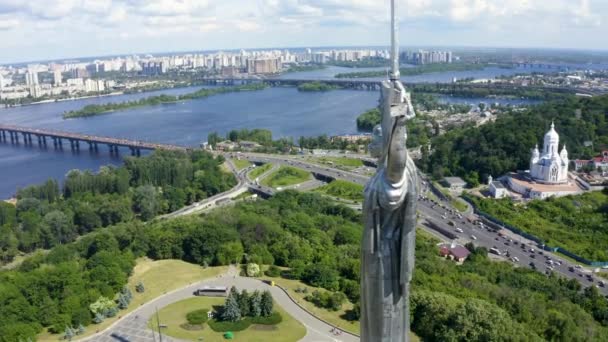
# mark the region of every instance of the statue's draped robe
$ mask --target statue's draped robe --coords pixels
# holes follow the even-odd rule
[[[361,342],[401,342],[406,341],[409,328],[409,306],[408,289],[412,274],[414,261],[417,189],[418,184],[416,169],[411,159],[408,157],[402,180],[397,184],[392,184],[386,176],[386,170],[382,166],[366,186],[363,210],[365,228],[362,243],[361,285]]]

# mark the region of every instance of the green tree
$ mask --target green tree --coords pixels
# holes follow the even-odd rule
[[[241,314],[238,301],[235,295],[229,295],[226,300],[225,304],[223,308],[222,316],[222,320],[231,322],[235,322],[241,319]]]
[[[149,220],[156,216],[159,211],[160,207],[159,198],[157,189],[153,186],[149,185],[144,185],[136,188],[135,190],[133,198],[134,211],[140,214],[141,218],[145,221]]]
[[[240,262],[244,252],[243,246],[242,246],[241,242],[235,242],[228,242],[220,245],[217,251],[216,258],[219,265],[226,265],[232,263],[238,263]]]
[[[95,315],[99,314],[103,316],[109,317],[111,317],[107,315],[110,311],[116,307],[116,303],[106,297],[100,296],[95,302],[89,305],[89,308],[91,312]]]
[[[271,294],[270,291],[266,290],[262,292],[260,304],[260,308],[261,308],[260,312],[261,316],[270,316],[273,312],[273,299]]]
[[[247,290],[244,289],[238,296],[237,300],[238,302],[240,313],[242,317],[250,316],[250,296],[247,291]]]
[[[258,264],[254,263],[248,263],[246,267],[246,273],[248,277],[254,277],[258,276],[260,272],[260,268]]]
[[[46,232],[46,242],[45,244],[47,248],[52,247],[55,243],[63,244],[74,240],[77,234],[74,229],[71,217],[70,217],[61,211],[57,210],[53,210],[45,215],[42,222],[44,229]]]
[[[250,307],[249,311],[251,316],[253,317],[257,317],[261,316],[261,296],[260,292],[257,290],[253,292],[249,298],[250,303]]]

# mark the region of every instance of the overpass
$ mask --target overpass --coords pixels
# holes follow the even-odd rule
[[[189,148],[182,146],[147,142],[141,141],[107,137],[59,131],[47,129],[30,128],[11,125],[0,124],[0,142],[10,142],[14,144],[19,144],[21,137],[25,145],[33,145],[33,136],[40,147],[47,147],[47,140],[52,140],[53,144],[56,149],[63,149],[64,140],[69,142],[72,150],[77,151],[80,149],[80,142],[87,143],[90,151],[98,151],[98,145],[100,144],[108,146],[110,153],[118,153],[118,147],[126,147],[130,149],[132,154],[139,156],[142,150],[155,150],[159,149],[177,151],[185,151]]]

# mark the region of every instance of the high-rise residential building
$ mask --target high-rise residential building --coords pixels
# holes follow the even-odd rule
[[[281,69],[281,62],[280,58],[260,58],[256,59],[247,59],[247,72],[250,74],[267,74],[278,73]]]
[[[85,68],[75,68],[77,69],[72,69],[72,78],[85,78],[89,77],[89,74]]]
[[[53,73],[53,82],[55,86],[62,84],[62,74],[60,70],[55,70]]]
[[[25,78],[27,87],[28,86],[32,86],[37,85],[39,84],[37,71],[35,72],[28,70],[26,73]]]
[[[104,81],[102,80],[97,80],[87,79],[84,84],[85,86],[85,91],[88,92],[103,92],[105,89]]]
[[[420,50],[416,52],[405,52],[401,54],[401,58],[404,62],[419,65],[423,64],[444,63],[452,63],[453,56],[451,51],[428,51]]]

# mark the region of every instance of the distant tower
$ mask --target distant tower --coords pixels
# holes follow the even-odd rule
[[[530,170],[532,170],[533,166],[534,165],[538,162],[540,155],[540,153],[538,147],[538,143],[532,151],[532,154],[530,162]]]
[[[553,122],[552,121],[550,130],[545,134],[544,139],[544,147],[543,154],[546,155],[558,155],[559,136],[555,130],[555,126]]]
[[[54,78],[54,85],[57,86],[61,84],[62,82],[62,74],[60,70],[55,70],[53,74]]]
[[[565,143],[560,153],[560,157],[565,164],[567,165],[569,163],[568,154]]]

